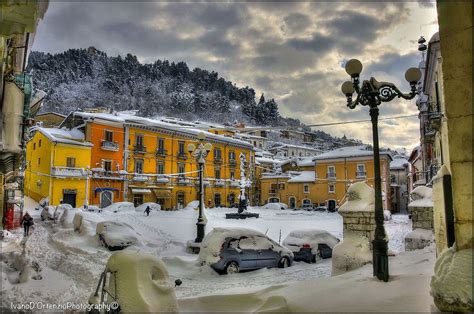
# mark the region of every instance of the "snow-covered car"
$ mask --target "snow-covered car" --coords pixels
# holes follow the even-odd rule
[[[149,254],[133,251],[114,252],[109,258],[105,269],[101,274],[98,284],[94,292],[90,295],[88,303],[97,305],[117,303],[118,308],[112,307],[112,313],[120,313],[138,312],[147,313],[159,312],[178,313],[178,307],[177,299],[167,270],[163,262],[156,257]],[[179,285],[180,280],[176,280],[174,285]]]
[[[138,234],[134,231],[132,227],[127,224],[113,221],[103,221],[98,223],[96,228],[96,232],[102,245],[107,248],[111,251],[120,250],[132,245],[138,244]]]
[[[135,207],[133,203],[129,202],[116,202],[102,209],[103,211],[108,212],[113,212],[115,213],[127,211],[134,211],[135,209]]]
[[[271,268],[278,267],[283,268],[291,266],[293,262],[293,254],[289,249],[282,246],[275,242],[259,231],[241,228],[214,228],[211,232],[206,235],[202,242],[198,259],[202,265],[209,265],[220,274],[232,274],[247,270],[252,270],[264,268]]]
[[[288,205],[287,205],[283,203],[275,202],[273,203],[268,203],[263,206],[263,208],[267,209],[278,210],[283,210],[288,209]]]
[[[161,209],[161,205],[157,203],[151,202],[146,202],[148,203],[144,203],[136,207],[135,210],[136,212],[140,212],[142,213],[147,209],[145,208],[150,207],[152,211],[160,211]]]
[[[302,230],[297,230],[290,232],[283,242],[283,245],[288,248],[293,252],[295,261],[304,261],[310,263],[316,263],[316,256],[323,258],[328,258],[332,257],[332,249],[340,240],[325,230],[313,229],[304,229]]]
[[[325,206],[318,206],[314,208],[314,211],[324,212],[327,211],[327,207]]]
[[[311,204],[303,204],[301,208],[303,210],[309,211],[313,211],[314,209],[313,205]]]

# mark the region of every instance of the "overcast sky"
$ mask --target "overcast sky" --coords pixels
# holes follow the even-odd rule
[[[361,106],[352,111],[346,107],[345,98],[340,91],[340,85],[349,78],[341,64],[346,60],[357,57],[364,65],[362,79],[374,76],[380,81],[391,81],[407,92],[410,86],[403,80],[406,68],[419,65],[421,57],[417,49],[417,40],[421,34],[428,39],[438,30],[436,8],[433,2],[297,2],[221,3],[216,1],[199,3],[143,2],[124,3],[116,2],[52,2],[38,28],[33,50],[55,53],[72,48],[85,48],[93,46],[112,56],[130,53],[137,55],[141,62],[152,62],[158,59],[186,62],[190,68],[199,67],[217,72],[223,77],[242,87],[247,86],[253,87],[258,95],[263,92],[267,98],[276,98],[282,115],[299,119],[307,124],[312,124],[365,119],[369,117],[367,108]],[[419,141],[418,118],[411,118],[380,122],[380,137],[382,145],[411,150]],[[370,122],[319,128],[337,136],[345,135],[370,143],[372,139]],[[381,105],[380,117],[417,114],[415,101],[393,101]]]

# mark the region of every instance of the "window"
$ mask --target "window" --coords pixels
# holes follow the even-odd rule
[[[140,148],[144,147],[144,142],[143,135],[141,134],[137,134],[135,139],[136,145],[136,146]]]
[[[42,141],[40,138],[38,145],[40,147],[41,147]]]
[[[185,142],[183,141],[179,141],[178,144],[179,145],[178,148],[178,155],[185,155]]]
[[[162,138],[158,138],[158,147],[157,149],[159,153],[163,154],[164,152],[164,139]]]
[[[112,161],[110,160],[104,160],[103,163],[103,167],[106,172],[111,172],[112,170]]]
[[[309,185],[305,184],[303,187],[304,193],[309,193]]]
[[[231,151],[227,154],[229,155],[229,159],[230,161],[234,160],[235,162],[236,156],[234,151]]]
[[[335,178],[336,176],[335,170],[335,166],[328,166],[328,170],[327,177],[330,178]]]
[[[358,164],[357,167],[356,177],[364,177],[366,176],[365,165],[366,164]]]
[[[331,193],[335,193],[335,185],[333,184],[329,184],[328,187],[328,192]]]
[[[75,161],[76,159],[72,157],[67,157],[66,164],[67,168],[68,167],[74,168],[75,166]]]
[[[215,193],[214,198],[214,203],[215,207],[220,207],[221,205],[221,194],[219,193]]]
[[[158,162],[157,165],[157,174],[164,174],[164,170],[165,166],[164,167],[164,162]]]
[[[216,168],[215,171],[215,179],[220,180],[221,178],[221,170],[220,168]]]
[[[235,171],[231,170],[230,173],[230,179],[232,179],[232,181],[235,177]]]
[[[33,143],[33,150],[37,149],[36,148],[36,143]]]
[[[391,176],[391,183],[396,183],[396,177],[393,173]]]
[[[185,170],[185,164],[183,163],[178,163],[178,173],[183,176],[184,176]]]
[[[217,148],[216,148],[214,150],[214,160],[220,160],[222,159],[221,154],[221,149]]]
[[[112,142],[113,142],[113,131],[105,130],[105,141]]]
[[[278,189],[283,190],[285,189],[285,184],[283,183],[279,183],[278,185]]]
[[[143,172],[143,159],[135,159],[135,173],[140,174],[144,173]]]

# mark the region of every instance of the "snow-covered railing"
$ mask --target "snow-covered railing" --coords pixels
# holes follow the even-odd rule
[[[51,170],[51,174],[52,176],[63,177],[83,177],[87,174],[84,168],[69,167],[52,167]]]
[[[233,187],[238,187],[240,186],[240,182],[234,179],[235,180],[231,180],[230,182],[230,186]]]
[[[119,150],[119,146],[118,142],[114,142],[105,140],[102,140],[101,144],[101,148],[105,150],[117,151]]]
[[[224,180],[220,179],[216,179],[214,183],[215,186],[224,186],[225,184]]]

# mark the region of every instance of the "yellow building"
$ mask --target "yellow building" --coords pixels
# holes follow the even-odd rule
[[[83,206],[85,202],[86,189],[88,189],[88,183],[86,173],[86,169],[89,165],[91,156],[91,144],[85,141],[82,133],[76,130],[72,131],[68,131],[63,129],[49,128],[36,128],[36,132],[32,138],[27,144],[27,165],[25,175],[25,194],[37,201],[48,196],[50,205],[58,205],[61,201],[70,204],[74,207],[78,207]]]
[[[188,143],[198,144],[197,135],[202,131],[206,137],[205,142],[212,143],[212,149],[207,156],[204,168],[205,201],[207,206],[229,206],[237,202],[237,198],[239,194],[240,162],[239,157],[242,152],[246,156],[247,170],[254,161],[254,154],[252,145],[246,142],[229,137],[199,130],[198,129],[173,126],[161,121],[147,121],[125,122],[127,150],[125,152],[125,166],[129,176],[125,186],[124,196],[137,205],[149,201],[160,203],[164,208],[173,209],[184,207],[190,202],[198,199],[198,165],[196,161],[187,150]]]
[[[306,204],[326,206],[331,209],[341,204],[349,186],[354,182],[363,181],[372,186],[374,185],[373,151],[362,146],[346,147],[321,154],[312,158],[315,164],[312,171],[304,163],[305,171],[289,171],[279,174],[264,174],[261,179],[262,201],[267,202],[280,202],[288,204],[290,208],[299,208]],[[384,208],[390,209],[390,180],[389,165],[392,158],[388,152],[380,152],[381,164],[381,173]]]

